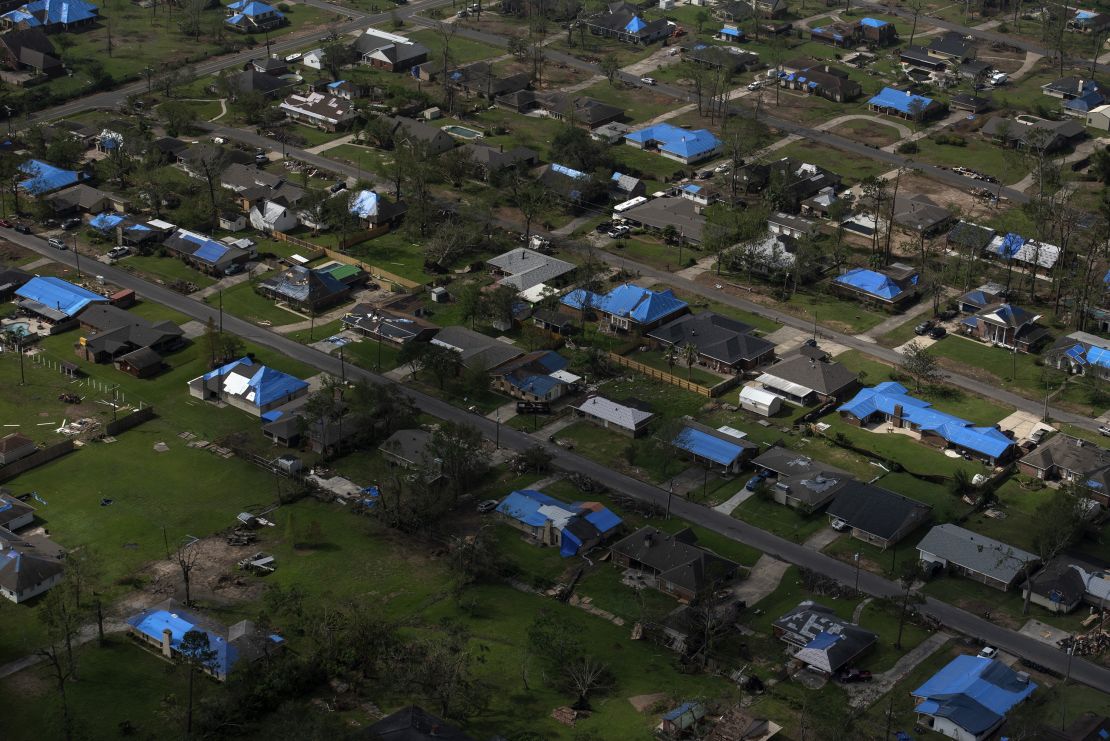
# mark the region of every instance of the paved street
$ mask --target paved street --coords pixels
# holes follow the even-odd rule
[[[859,572],[851,565],[779,537],[724,514],[677,497],[671,503],[671,511],[680,518],[757,549],[770,556],[821,573],[844,584],[854,584],[858,577],[860,589],[872,596],[899,596],[900,586],[874,573]],[[1078,658],[1070,660],[1064,653],[1041,642],[1009,630],[947,603],[929,597],[920,609],[951,629],[974,636],[1003,650],[1063,673],[1070,662],[1071,679],[1110,693],[1110,670]],[[587,475],[615,491],[662,506],[667,506],[667,493],[650,484],[622,475],[606,466],[502,424],[499,435],[502,448],[520,450],[538,444],[550,452],[557,467]],[[340,375],[340,360],[231,315],[223,316],[223,328],[251,342],[336,376]],[[204,322],[218,318],[213,308],[112,266],[97,264],[96,272],[115,285],[134,290],[139,295]],[[413,389],[399,387],[400,392],[409,395],[421,411],[443,420],[471,424],[491,440],[496,435],[496,423]],[[76,264],[72,252],[51,250],[40,237],[11,233],[10,240],[71,267]],[[379,383],[395,383],[385,377],[347,365],[347,377]]]

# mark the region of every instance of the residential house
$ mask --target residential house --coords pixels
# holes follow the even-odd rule
[[[108,363],[120,361],[126,356],[140,350],[148,350],[158,356],[155,364],[144,364],[142,378],[151,375],[161,367],[162,356],[174,352],[184,344],[184,334],[181,328],[168,320],[155,323],[111,305],[93,304],[81,313],[79,319],[81,327],[85,332],[74,347],[77,355],[88,361],[96,363]],[[150,353],[143,353],[127,362],[136,364]],[[128,365],[129,370],[138,370],[134,366]]]
[[[552,402],[562,397],[568,390],[570,385],[564,379],[561,373],[568,365],[567,359],[552,350],[541,350],[525,354],[500,365],[491,371],[493,386],[498,390],[520,400],[538,402]]]
[[[808,514],[823,509],[835,495],[850,484],[858,484],[850,474],[842,470],[781,446],[775,446],[753,458],[751,462],[755,470],[764,472],[773,483],[768,482],[773,499],[777,503]]]
[[[918,297],[918,270],[898,262],[879,271],[863,268],[852,269],[833,279],[831,285],[833,292],[847,298],[853,298],[891,311],[900,310]]]
[[[257,363],[248,357],[243,357],[188,381],[189,395],[202,400],[224,402],[255,415],[260,416],[308,393],[308,384],[303,380],[269,367]]]
[[[888,381],[862,390],[852,399],[838,408],[842,419],[856,426],[874,425],[907,430],[918,433],[921,442],[941,449],[950,448],[973,456],[991,465],[1000,465],[1013,458],[1017,450],[1013,440],[995,426],[979,426],[953,415],[934,409],[930,403],[910,396],[906,388],[895,382]]]
[[[379,446],[379,450],[389,463],[411,470],[426,468],[438,469],[437,455],[431,445],[432,433],[422,429],[406,429],[394,432]]]
[[[1003,302],[987,306],[974,315],[966,318],[959,324],[962,333],[989,344],[1026,353],[1034,352],[1038,347],[1049,339],[1049,332],[1047,328],[1037,323],[1040,317],[1016,305]]]
[[[82,0],[34,0],[0,15],[0,23],[5,29],[18,30],[39,29],[46,33],[76,30],[96,23],[99,19],[98,8]]]
[[[827,675],[831,675],[853,664],[879,640],[877,635],[837,616],[832,609],[811,601],[804,601],[772,624],[773,634],[793,649],[794,659],[815,671]]]
[[[893,222],[904,231],[926,237],[931,237],[947,229],[955,220],[955,216],[946,208],[939,205],[926,195],[919,194],[910,196],[901,196],[895,200],[893,211]]]
[[[896,116],[905,119],[919,122],[929,119],[944,112],[944,105],[937,100],[888,87],[884,87],[880,92],[867,101],[869,109],[878,113]]]
[[[243,266],[250,260],[252,252],[216,241],[205,235],[178,228],[164,242],[167,249],[176,254],[186,263],[210,275],[225,275],[236,266]]]
[[[683,48],[683,59],[703,67],[718,70],[724,70],[735,74],[754,70],[764,66],[758,55],[731,47],[710,45],[698,42]]]
[[[810,219],[781,212],[775,212],[768,217],[768,229],[771,234],[785,236],[795,239],[815,236],[819,230],[818,224]]]
[[[459,354],[462,366],[469,368],[480,368],[486,371],[491,371],[513,359],[525,354],[513,345],[465,327],[455,325],[444,327],[430,340],[433,344],[453,350]]]
[[[1105,507],[1110,507],[1110,451],[1094,443],[1060,433],[1038,446],[1019,460],[1016,465],[1022,473],[1047,482],[1059,482],[1070,484]]]
[[[475,741],[472,737],[466,734],[457,727],[417,706],[407,706],[375,722],[366,728],[367,738],[382,741]]]
[[[495,510],[502,521],[525,533],[540,544],[559,548],[560,555],[564,558],[586,553],[615,535],[623,523],[611,510],[596,502],[580,502],[568,504],[535,490],[521,490],[512,492],[499,503]]]
[[[354,41],[353,48],[362,64],[392,72],[403,72],[428,61],[429,51],[427,47],[404,36],[389,33],[373,28],[368,28]]]
[[[985,252],[987,256],[1003,260],[1010,260],[1029,268],[1051,270],[1059,259],[1060,251],[1058,246],[1044,243],[1036,240],[1027,239],[1015,233],[1008,233],[1004,235],[997,235],[988,245]]]
[[[64,67],[47,35],[39,28],[28,28],[24,30],[12,30],[0,35],[0,58],[4,67],[14,71],[29,71],[37,75],[51,77],[64,73]]]
[[[257,33],[269,31],[286,25],[289,21],[279,10],[258,0],[236,0],[227,6],[227,17],[224,22],[226,26],[240,33]]]
[[[212,663],[199,667],[203,671],[219,681],[225,681],[234,667],[241,662],[251,663],[280,650],[284,640],[276,635],[267,635],[248,620],[243,620],[230,626],[226,626],[182,605],[171,598],[153,607],[148,608],[126,619],[128,634],[146,647],[157,651],[168,660],[181,659],[183,639],[189,632],[203,632],[208,640],[208,647],[213,652]]]
[[[724,474],[738,474],[746,462],[751,459],[760,447],[734,434],[735,430],[730,432],[712,428],[687,417],[682,420],[682,428],[671,443],[673,447],[688,454],[694,462],[703,466],[708,470],[714,470]]]
[[[957,299],[960,313],[976,314],[990,306],[1002,303],[1006,291],[1003,285],[992,282],[988,282],[963,294]]]
[[[389,311],[367,303],[360,303],[355,306],[342,317],[341,322],[345,328],[374,339],[386,342],[398,347],[413,342],[422,342],[429,341],[439,329],[436,325],[418,318]]]
[[[673,27],[668,21],[662,18],[649,21],[643,19],[638,8],[630,3],[621,0],[609,4],[606,10],[581,20],[592,34],[616,39],[621,42],[639,45],[647,45],[671,36]]]
[[[434,156],[453,149],[456,143],[454,138],[441,129],[414,119],[397,116],[385,116],[386,121],[392,125],[392,135],[397,143],[414,145],[418,143],[425,147],[429,155]]]
[[[899,37],[895,24],[879,19],[864,17],[859,22],[861,38],[870,45],[887,46],[899,42]]]
[[[33,440],[19,433],[10,433],[0,438],[0,465],[10,464],[29,456],[37,451],[37,445]],[[5,525],[9,529],[15,529],[20,526]]]
[[[997,115],[990,118],[980,130],[982,135],[1000,145],[1017,148],[1031,147],[1036,151],[1042,150],[1046,153],[1053,153],[1070,146],[1086,135],[1083,125],[1078,120],[1053,121],[1039,118],[1030,123],[1028,115],[1020,119]]]
[[[950,523],[933,526],[927,535],[917,545],[920,560],[928,568],[957,572],[969,578],[1002,591],[1007,591],[1020,579],[1024,579],[1039,563],[1038,556]]]
[[[316,314],[344,302],[350,293],[350,287],[334,277],[328,271],[312,269],[297,265],[274,274],[255,285],[255,290],[262,295],[287,304],[301,311]]]
[[[613,563],[619,568],[635,571],[650,587],[681,600],[696,602],[710,595],[736,578],[739,565],[719,556],[697,544],[697,537],[689,527],[672,534],[650,526],[645,526],[612,545],[611,550]]]
[[[787,401],[802,406],[807,406],[817,403],[823,404],[844,399],[858,390],[860,386],[858,375],[842,364],[834,360],[820,348],[806,345],[800,348],[798,352],[767,368],[756,380],[763,389],[782,397]]]
[[[850,530],[852,537],[871,544],[883,550],[896,544],[931,518],[932,506],[880,487],[860,482],[853,482],[836,493],[826,511],[831,523],[843,522]]]
[[[86,173],[59,168],[41,160],[31,159],[20,164],[18,168],[19,172],[30,177],[18,182],[17,187],[26,194],[35,197],[41,197],[76,184],[88,178]]]
[[[462,146],[468,152],[471,161],[483,179],[488,180],[492,177],[507,170],[526,170],[538,164],[539,158],[538,153],[528,147],[520,146],[515,147],[506,152],[503,146],[494,147],[476,142],[467,142]]]
[[[1096,335],[1080,331],[1076,331],[1058,340],[1044,354],[1044,364],[1060,370],[1065,370],[1072,374],[1083,375],[1090,373],[1104,380],[1110,380],[1110,341]]]
[[[349,199],[349,212],[356,216],[365,228],[373,229],[392,225],[399,221],[407,211],[407,205],[403,202],[391,202],[384,196],[371,190],[360,190],[348,194],[343,190],[337,197],[345,197]]]
[[[26,539],[0,527],[0,595],[17,605],[44,593],[62,581],[65,571],[62,559],[65,552],[45,537],[37,536]]]
[[[1086,126],[1104,131],[1110,131],[1110,105],[1104,104],[1093,108],[1086,114]]]
[[[961,219],[946,235],[946,247],[960,249],[971,249],[977,254],[984,251],[997,234],[994,230]]]
[[[1084,117],[1092,110],[1106,103],[1105,95],[1099,83],[1095,80],[1076,76],[1067,76],[1041,86],[1042,92],[1046,95],[1062,100],[1065,113]]]
[[[32,274],[19,268],[12,267],[0,269],[0,301],[10,301],[16,289],[28,282],[33,276]]]
[[[737,373],[750,370],[774,360],[775,344],[754,335],[754,326],[709,311],[695,315],[685,314],[647,333],[647,337],[669,348],[696,347],[698,354],[698,363],[718,372]]]
[[[857,23],[840,23],[834,22],[810,28],[810,36],[811,40],[829,44],[839,47],[845,48],[857,45],[862,34],[862,27]]]
[[[311,91],[303,94],[294,93],[285,99],[279,107],[289,118],[331,132],[345,128],[358,116],[354,105],[349,99]]]
[[[525,248],[515,248],[490,259],[486,263],[492,270],[493,275],[497,278],[497,284],[509,286],[518,291],[524,291],[541,284],[545,285],[560,286],[569,281],[577,267],[572,263]]]
[[[688,311],[688,304],[675,296],[672,290],[654,291],[627,282],[604,294],[598,294],[582,289],[576,289],[559,300],[562,305],[571,309],[598,313],[600,321],[613,331],[628,332],[646,332]]]
[[[36,276],[13,292],[19,300],[17,304],[21,310],[49,326],[49,334],[59,333],[78,325],[77,316],[91,304],[108,302],[108,298],[58,278],[47,276]]]
[[[571,407],[578,415],[599,426],[633,438],[638,437],[645,432],[655,415],[651,412],[632,406],[613,401],[594,394],[577,406]]]
[[[1085,602],[1093,608],[1101,609],[1110,595],[1110,564],[1096,561],[1089,556],[1065,552],[1054,557],[1038,572],[1022,585],[1022,597],[1055,613],[1069,613]]]
[[[690,130],[678,127],[668,123],[659,123],[636,130],[625,136],[625,142],[634,147],[648,151],[654,151],[667,158],[689,165],[714,157],[720,152],[723,143],[707,129]]]
[[[1015,670],[997,660],[966,654],[957,657],[912,692],[918,724],[935,732],[962,741],[982,741],[993,736],[1006,720],[1006,715],[1015,707],[1026,700],[1037,688],[1027,673]]]
[[[630,207],[620,212],[620,216],[627,221],[658,233],[666,232],[670,226],[676,234],[678,241],[698,245],[703,241],[706,219],[704,213],[705,205],[712,191],[696,185],[697,192],[685,185],[679,198],[664,197],[650,199],[638,204],[629,200]]]

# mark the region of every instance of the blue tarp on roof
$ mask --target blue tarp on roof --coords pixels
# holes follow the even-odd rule
[[[863,420],[877,413],[893,417],[896,407],[901,407],[902,418],[914,429],[932,432],[954,445],[995,458],[1001,457],[1014,444],[1012,440],[995,427],[976,426],[968,421],[934,409],[930,403],[910,396],[904,386],[894,382],[885,382],[872,387],[863,389],[852,399],[837,409]]]
[[[869,100],[867,104],[885,108],[892,109],[908,115],[912,114],[911,104],[915,101],[919,102],[922,111],[933,104],[933,100],[929,98],[912,94],[885,86],[881,91]]]
[[[863,268],[856,268],[834,279],[834,282],[849,286],[868,294],[886,300],[892,300],[904,292],[904,289],[886,275],[878,272]]]
[[[687,303],[675,297],[670,289],[658,292],[630,284],[622,284],[604,295],[595,294],[581,289],[576,289],[562,298],[560,302],[572,308],[581,309],[585,305],[611,315],[630,318],[642,324],[653,322],[679,312],[687,307]]]
[[[703,155],[716,150],[721,144],[720,140],[706,129],[688,130],[665,123],[660,123],[626,134],[624,139],[646,146],[654,142],[661,151],[687,158]]]
[[[203,632],[208,636],[210,649],[215,652],[214,663],[217,674],[226,675],[239,658],[239,652],[224,639],[217,635],[192,624],[175,613],[157,609],[145,611],[129,618],[127,622],[143,634],[160,643],[163,639],[163,630],[171,630],[171,647],[180,652],[182,640],[186,633],[194,630]]]
[[[90,219],[89,226],[100,231],[108,231],[113,229],[121,223],[126,220],[126,216],[114,212],[106,211]]]
[[[721,35],[730,36],[736,38],[741,38],[744,36],[744,32],[742,30],[734,28],[722,28],[718,33]]]
[[[587,174],[569,167],[558,164],[552,164],[550,170],[575,179],[579,179],[588,177]]]
[[[56,277],[36,276],[15,291],[15,294],[21,298],[37,302],[49,308],[62,312],[68,316],[76,315],[91,303],[109,301],[104,297]]]
[[[82,174],[77,172],[59,168],[37,159],[33,159],[19,165],[19,171],[31,177],[19,183],[18,187],[34,196],[52,192],[77,183],[82,179]]]
[[[723,466],[731,466],[745,450],[741,445],[728,442],[700,430],[685,426],[672,443],[679,448]]]
[[[888,22],[878,19],[867,17],[860,19],[860,25],[869,27],[880,28],[889,25]]]
[[[626,25],[624,30],[630,33],[637,33],[647,27],[647,23],[635,15]]]
[[[1010,710],[1023,701],[1038,687],[1026,678],[1022,680],[1014,670],[995,660],[969,655],[957,657],[910,694],[925,700],[916,706],[915,712],[947,718],[973,735],[985,733],[1001,720]]]

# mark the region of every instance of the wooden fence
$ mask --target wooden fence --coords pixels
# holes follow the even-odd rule
[[[736,376],[724,379],[712,387],[705,387],[683,378],[631,359],[625,356],[609,352],[609,359],[622,366],[630,368],[653,379],[664,382],[709,398],[715,398],[737,385],[740,379]]]

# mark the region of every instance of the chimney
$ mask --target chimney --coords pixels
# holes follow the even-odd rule
[[[162,641],[161,643],[162,653],[164,657],[172,659],[172,632],[168,627],[162,631]]]

